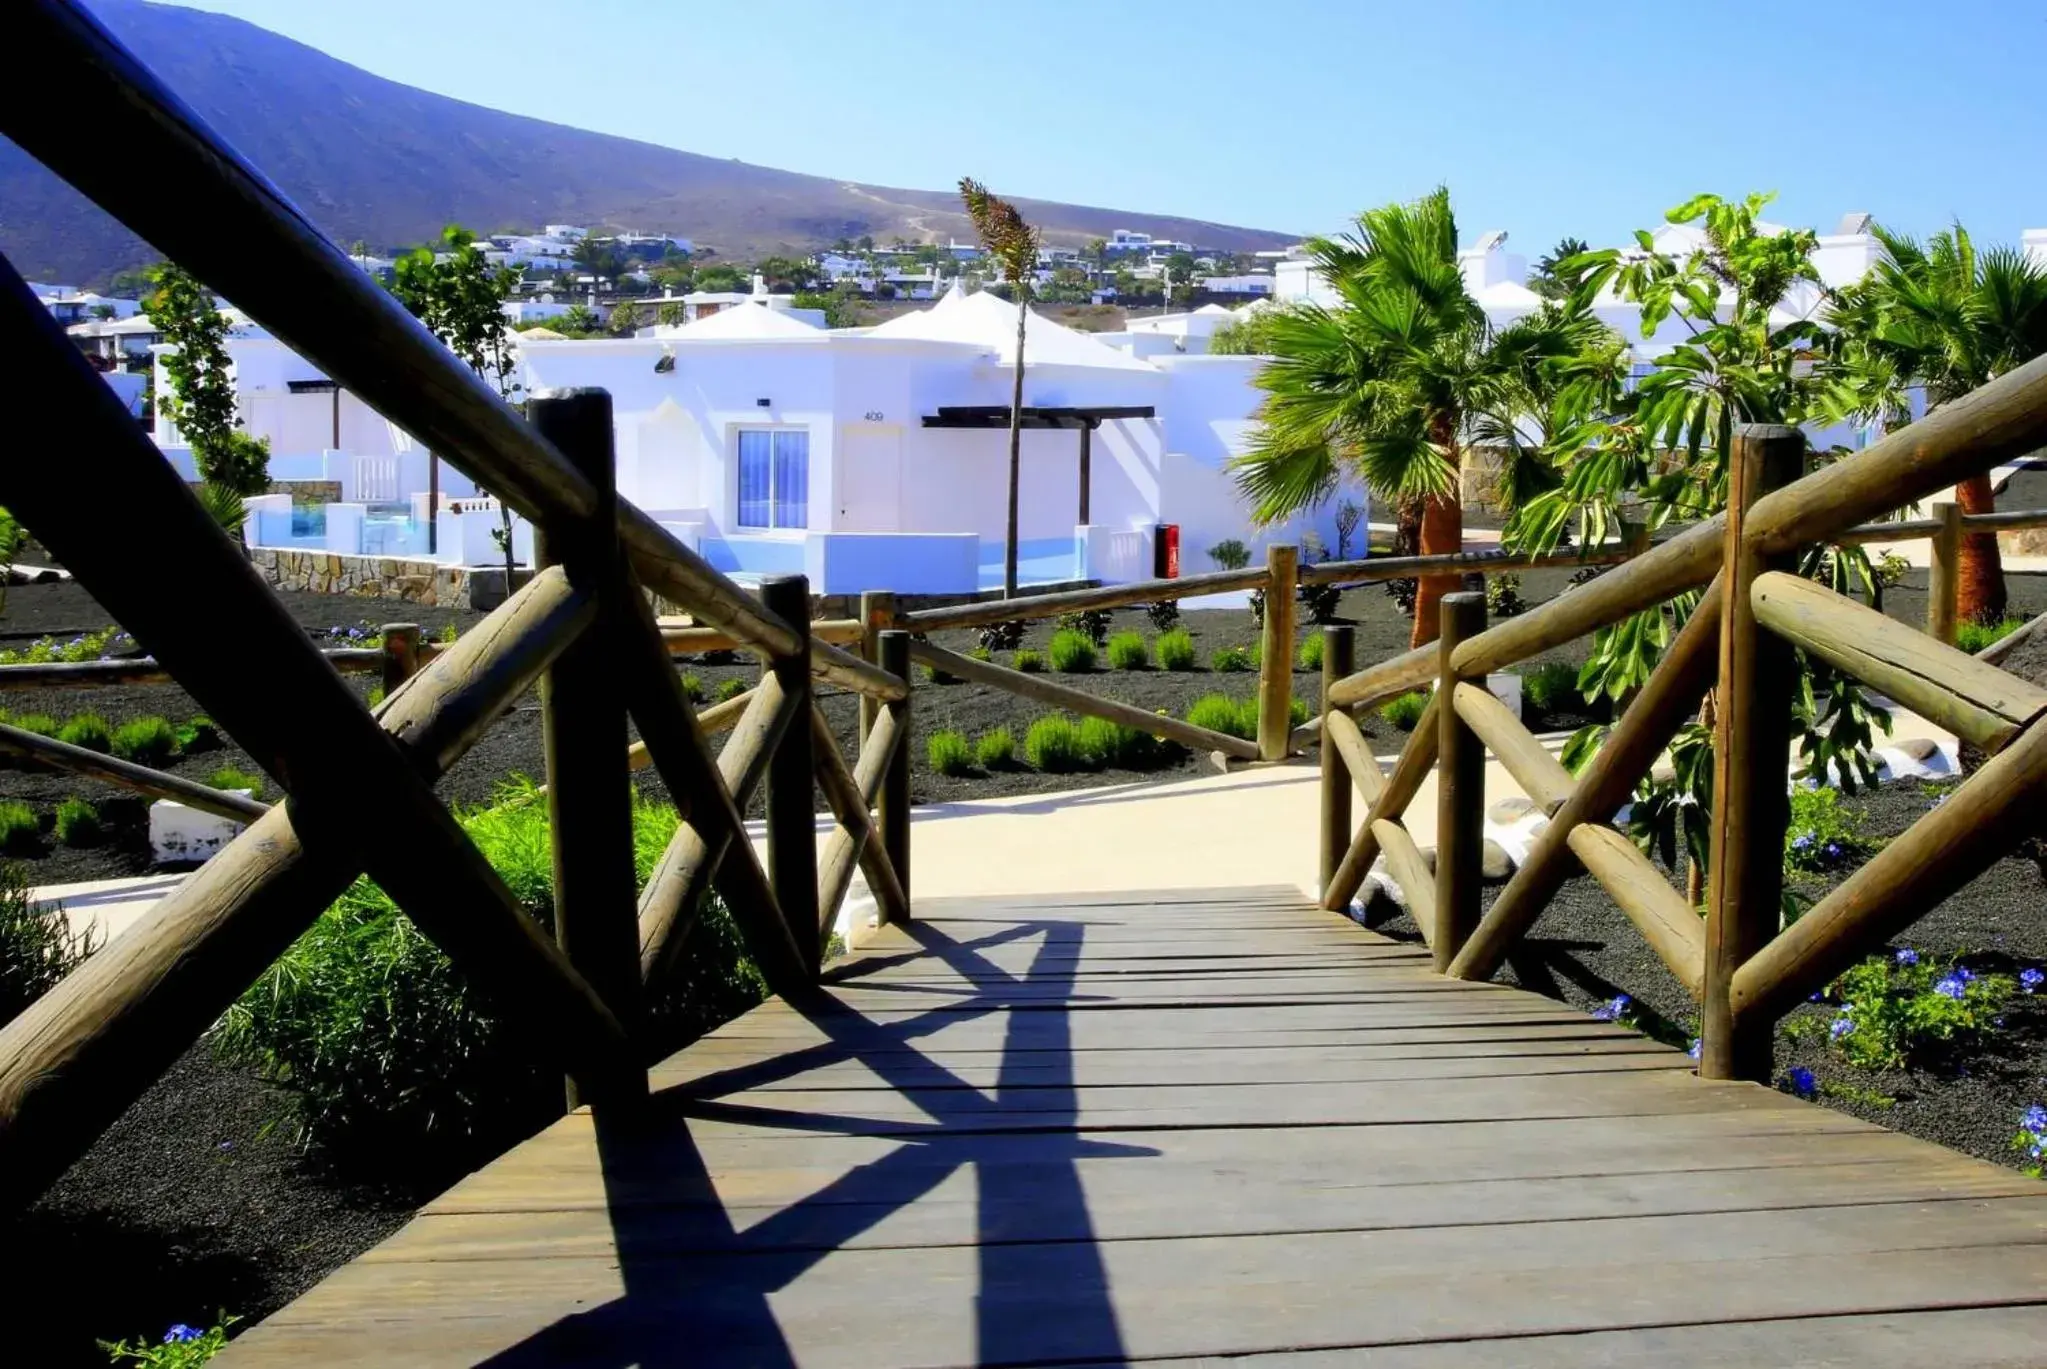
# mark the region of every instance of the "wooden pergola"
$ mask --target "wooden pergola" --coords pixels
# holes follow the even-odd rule
[[[1090,523],[1092,434],[1103,422],[1127,419],[1147,419],[1157,417],[1154,405],[1132,405],[1128,406],[1024,406],[1020,412],[1020,426],[1025,429],[1071,429],[1079,431],[1079,484],[1077,524]],[[923,416],[923,428],[1008,430],[1012,421],[1010,406],[940,406],[935,414]]]

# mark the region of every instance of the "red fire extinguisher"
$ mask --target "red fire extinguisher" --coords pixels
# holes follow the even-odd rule
[[[1180,574],[1180,527],[1176,524],[1161,524],[1156,526],[1154,578],[1178,578]]]

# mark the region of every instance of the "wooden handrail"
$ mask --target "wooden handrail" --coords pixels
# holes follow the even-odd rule
[[[1767,553],[1787,552],[1877,518],[1895,508],[1916,503],[1971,476],[2047,444],[2047,357],[2042,355],[1887,436],[1849,458],[1827,466],[1763,498],[1750,513],[1747,536]]]
[[[1966,741],[1993,754],[2047,709],[2047,691],[1800,576],[1774,571],[1757,579],[1752,595],[1757,622]]]
[[[191,808],[244,823],[260,818],[270,806],[235,792],[217,789],[182,777],[0,723],[0,750],[89,776],[153,797],[173,800]]]
[[[334,839],[302,844],[291,809],[275,806],[122,934],[0,1031],[0,1207],[18,1206],[48,1183],[218,1018],[242,991],[363,871],[359,853]],[[378,720],[425,782],[439,777],[480,733],[473,720],[494,717],[529,687],[556,653],[590,623],[593,610],[556,572],[525,585],[501,612],[524,629],[503,635],[474,633],[387,702]]]
[[[1155,601],[1264,588],[1267,582],[1267,569],[1263,566],[1166,579],[1154,579],[1098,588],[989,600],[897,614],[895,624],[919,633],[984,626],[1008,621],[1045,619],[1069,612],[1115,608]]]
[[[1381,821],[1397,822],[1434,765],[1437,755],[1438,729],[1436,719],[1438,700],[1432,696],[1378,797],[1371,804],[1365,821],[1360,827],[1321,896],[1322,907],[1334,911],[1345,910],[1361,886],[1381,847],[1373,825]]]

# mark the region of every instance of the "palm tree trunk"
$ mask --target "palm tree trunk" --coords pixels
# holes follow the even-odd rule
[[[1423,507],[1419,554],[1426,556],[1462,552],[1462,484],[1461,453],[1456,442],[1459,420],[1455,414],[1438,414],[1433,422],[1431,437],[1449,460],[1454,474],[1448,494],[1428,497]],[[1419,577],[1411,645],[1417,647],[1435,640],[1439,633],[1440,600],[1460,587],[1462,577],[1456,573]]]
[[[1462,499],[1454,495],[1428,497],[1424,505],[1420,534],[1420,555],[1454,554],[1462,550]],[[1436,639],[1439,627],[1440,602],[1444,595],[1457,591],[1462,582],[1462,575],[1451,573],[1419,578],[1411,646],[1421,646]]]
[[[1021,416],[1025,363],[1025,339],[1028,305],[1027,295],[1019,281],[1017,337],[1010,416],[1007,507],[1007,537],[1005,553],[1004,597],[1015,597],[1018,592],[1018,561]]]
[[[1995,532],[1976,532],[1963,535],[1958,556],[1958,621],[1994,622],[2003,618],[2007,607],[2007,594]],[[1994,498],[1988,474],[1978,474],[1956,485],[1956,499],[1964,514],[1985,514],[1994,512]]]

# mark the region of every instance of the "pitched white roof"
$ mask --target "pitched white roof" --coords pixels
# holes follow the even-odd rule
[[[665,340],[762,340],[819,338],[823,331],[786,312],[748,302],[717,311],[680,326],[657,326],[651,335]]]
[[[1015,306],[988,292],[965,293],[957,282],[932,308],[895,317],[867,330],[870,337],[969,343],[991,351],[1004,364],[1014,364],[1017,320]],[[1026,317],[1025,364],[1145,371],[1156,369],[1142,361],[1031,311]]]

